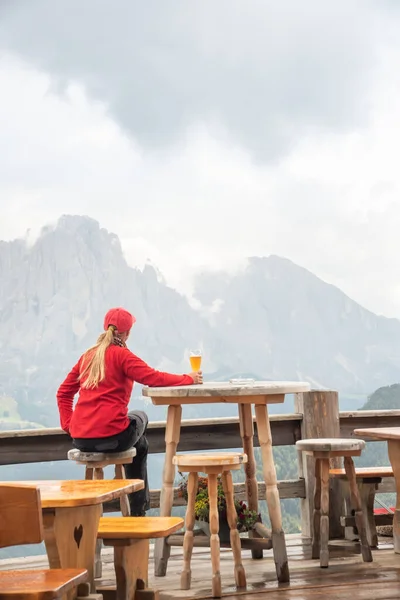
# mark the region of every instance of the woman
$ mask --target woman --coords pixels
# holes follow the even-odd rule
[[[189,385],[202,383],[202,375],[201,371],[185,375],[175,375],[154,370],[129,350],[125,345],[136,318],[123,308],[113,308],[107,312],[104,321],[104,333],[100,335],[96,344],[84,353],[58,389],[57,397],[61,426],[73,439],[73,445],[82,451],[120,452],[135,446],[137,453],[133,461],[125,466],[127,478],[145,480],[145,489],[130,495],[131,512],[132,516],[143,516],[150,507],[150,502],[147,473],[148,442],[146,438],[147,416],[143,411],[127,411],[134,382],[153,387]],[[74,397],[79,392],[76,408],[72,408]]]

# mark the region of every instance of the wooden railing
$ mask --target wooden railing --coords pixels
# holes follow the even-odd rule
[[[273,446],[292,446],[300,439],[314,437],[352,437],[355,428],[374,426],[400,426],[400,410],[338,412],[338,393],[330,391],[313,391],[297,395],[295,401],[295,413],[270,416]],[[6,431],[0,432],[0,466],[66,460],[68,451],[71,447],[71,439],[61,429],[36,429],[34,430]],[[238,417],[188,420],[182,422],[179,451],[217,450],[241,447],[242,442],[240,437]],[[311,536],[311,507],[313,495],[313,470],[306,460],[299,461],[299,475],[297,479],[277,482],[281,498],[302,498],[301,516],[303,535]],[[151,454],[163,453],[165,449],[165,422],[154,422],[149,424],[147,435]],[[337,507],[339,490],[333,487],[331,497],[333,506],[331,521],[332,532],[336,532],[336,537],[341,535],[341,529]],[[151,490],[151,507],[159,507],[160,490]],[[235,493],[240,497],[245,497],[245,484],[235,484]],[[259,482],[259,499],[265,499],[265,484]],[[183,505],[183,500],[175,492],[174,505]],[[254,445],[258,446],[257,428],[255,423],[255,432]],[[108,509],[113,509],[112,504]]]

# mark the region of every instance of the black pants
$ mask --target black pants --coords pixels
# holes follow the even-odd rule
[[[95,451],[108,453],[125,451],[133,447],[136,449],[136,455],[131,463],[125,465],[126,478],[130,479],[140,479],[145,481],[145,489],[129,494],[129,498],[132,516],[144,516],[146,511],[150,509],[150,496],[148,482],[147,468],[148,442],[146,436],[146,431],[148,423],[148,416],[142,411],[131,411],[127,414],[131,424],[122,432],[116,435],[104,438],[91,438],[81,439],[73,438],[73,446],[82,451],[91,452]]]

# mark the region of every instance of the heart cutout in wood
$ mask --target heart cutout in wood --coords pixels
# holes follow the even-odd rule
[[[83,535],[83,528],[82,523],[79,527],[75,527],[74,530],[74,539],[77,545],[77,546],[79,550],[81,540]]]

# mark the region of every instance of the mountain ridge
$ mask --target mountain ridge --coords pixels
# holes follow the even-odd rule
[[[251,257],[245,267],[236,273],[204,272],[196,277],[194,295],[201,309],[194,308],[183,294],[167,285],[156,268],[148,263],[143,270],[129,266],[124,256],[118,236],[109,232],[91,217],[63,215],[56,225],[44,228],[33,244],[20,240],[0,243],[0,326],[3,334],[0,340],[0,394],[16,399],[21,419],[55,426],[59,423],[54,399],[57,386],[84,350],[91,345],[100,333],[104,313],[111,306],[125,306],[134,312],[137,321],[130,340],[130,348],[155,368],[183,373],[188,370],[188,351],[194,347],[202,347],[204,371],[208,378],[226,379],[250,372],[260,379],[288,379],[307,380],[315,387],[331,387],[347,393],[366,393],[396,380],[400,364],[400,321],[376,315],[356,303],[337,288],[290,260],[273,255],[268,257]]]

